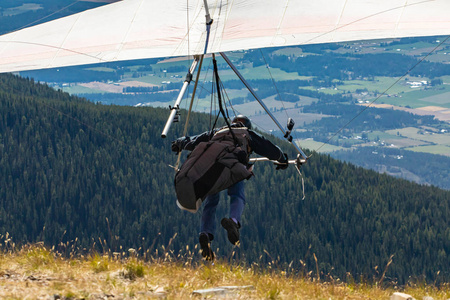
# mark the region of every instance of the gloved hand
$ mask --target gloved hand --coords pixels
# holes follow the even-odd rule
[[[286,153],[284,153],[284,157],[278,160],[278,161],[277,165],[276,170],[281,170],[279,169],[283,170],[287,169],[289,165],[288,162],[288,157]]]
[[[187,145],[190,141],[190,137],[188,136],[183,136],[185,137],[181,137],[171,142],[171,150],[177,154],[183,150],[185,149],[186,143]]]
[[[181,145],[179,144],[181,144],[179,139],[172,141],[171,146],[171,150],[177,154],[182,151]]]

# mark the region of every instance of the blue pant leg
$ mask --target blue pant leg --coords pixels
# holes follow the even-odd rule
[[[244,181],[241,181],[228,188],[228,194],[230,197],[230,218],[235,218],[240,224],[241,218],[241,216],[244,208],[245,202]]]
[[[205,202],[202,214],[201,225],[200,232],[205,232],[214,235],[216,227],[216,209],[219,202],[220,197],[220,193],[217,193],[206,197]]]

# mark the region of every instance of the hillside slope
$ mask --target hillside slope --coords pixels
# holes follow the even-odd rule
[[[16,243],[43,241],[48,245],[60,246],[62,253],[67,244],[81,252],[91,249],[118,251],[132,247],[141,253],[183,253],[197,243],[199,215],[181,211],[176,207],[173,186],[174,170],[167,165],[175,163],[176,158],[170,151],[170,140],[181,134],[181,126],[175,126],[167,140],[160,139],[160,133],[168,114],[168,110],[97,105],[11,75],[0,75],[0,233],[5,235],[7,231]],[[280,267],[289,265],[300,273],[318,269],[322,277],[338,277],[344,280],[378,277],[393,254],[393,261],[385,277],[391,281],[403,283],[411,277],[440,282],[449,280],[448,266],[450,243],[450,192],[397,179],[360,168],[315,153],[304,168],[306,200],[302,200],[301,182],[295,170],[276,171],[272,165],[261,163],[254,168],[256,176],[246,183],[247,206],[244,212],[241,247],[233,249],[226,240],[225,234],[219,228],[213,245],[219,257],[233,258],[242,263],[270,263]],[[209,116],[194,114],[190,133],[200,132],[208,128]],[[218,211],[218,219],[226,215],[227,206],[224,200]],[[292,148],[284,143],[277,141],[286,152]]]
[[[417,299],[447,299],[450,294],[448,285],[437,286],[418,284],[413,284],[404,288],[396,286],[382,287],[365,283],[320,282],[315,278],[296,276],[287,270],[283,271],[276,270],[262,271],[256,268],[249,268],[221,261],[214,264],[195,262],[191,253],[184,263],[169,254],[164,260],[157,259],[146,261],[133,255],[127,256],[118,255],[111,257],[94,254],[84,257],[61,258],[56,252],[48,250],[41,246],[27,246],[22,249],[3,253],[0,257],[0,299],[7,299],[79,299],[187,299],[191,298],[212,299],[368,299],[387,299],[395,292],[401,291],[410,295]]]

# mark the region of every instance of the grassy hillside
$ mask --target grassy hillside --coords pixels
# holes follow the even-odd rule
[[[176,206],[173,184],[175,156],[170,151],[170,140],[181,134],[182,127],[175,125],[166,141],[159,137],[169,111],[161,109],[110,106],[94,104],[11,75],[1,75],[0,80],[0,234],[12,236],[17,245],[42,242],[49,247],[70,243],[83,254],[89,250],[118,252],[133,247],[141,257],[146,253],[163,257],[166,252],[184,255],[186,248],[193,249],[197,242],[200,215],[180,211]],[[392,257],[392,262],[384,278],[385,282],[404,284],[412,280],[444,283],[449,281],[448,254],[450,247],[450,192],[382,175],[315,153],[303,169],[306,199],[302,201],[302,185],[296,170],[276,171],[272,164],[262,163],[255,166],[255,177],[246,182],[247,203],[242,221],[241,247],[232,249],[221,227],[216,233],[213,246],[218,258],[236,260],[250,265],[255,262],[263,266],[273,264],[282,269],[290,268],[304,274],[310,271],[322,279],[331,277],[347,281],[363,281],[381,277],[383,269]],[[202,132],[209,127],[209,115],[193,114],[190,133]],[[222,201],[217,213],[219,219],[227,215],[227,201]],[[276,141],[293,158],[292,146]],[[70,249],[63,247],[60,252],[70,256]],[[195,253],[196,260],[201,258]]]
[[[263,271],[257,266],[246,266],[220,261],[213,264],[196,262],[194,255],[195,249],[182,258],[169,255],[162,259],[149,258],[145,259],[134,256],[132,250],[130,255],[106,253],[102,255],[94,253],[84,256],[64,258],[56,252],[41,246],[27,246],[21,249],[9,250],[4,249],[0,256],[0,298],[5,299],[151,299],[159,298],[172,299],[203,298],[252,299],[387,299],[395,292],[404,292],[419,300],[426,296],[436,299],[447,299],[450,295],[449,285],[436,286],[420,283],[413,283],[405,287],[394,286],[382,288],[374,284],[360,283],[344,283],[332,280],[327,282],[319,281],[314,277],[300,276],[285,270],[275,270],[267,269]]]

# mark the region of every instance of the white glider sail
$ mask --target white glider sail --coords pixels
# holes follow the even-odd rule
[[[203,54],[206,40],[205,9],[203,0],[124,0],[53,21],[0,36],[0,72],[10,72],[106,62],[148,58],[181,56]],[[450,35],[450,0],[207,0],[212,22],[207,54],[248,49],[337,42],[359,40],[421,36]]]

